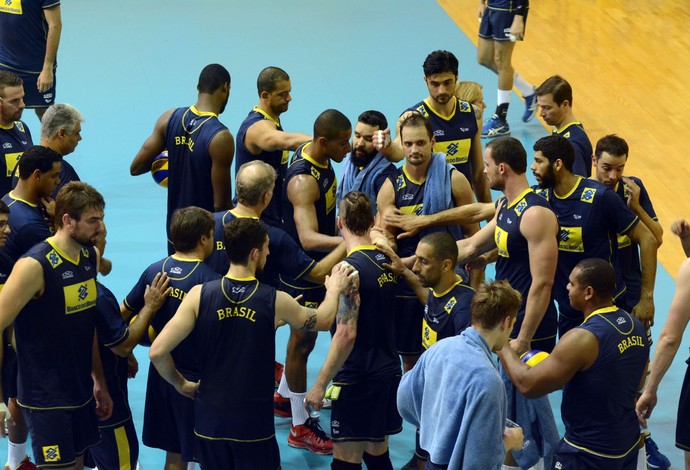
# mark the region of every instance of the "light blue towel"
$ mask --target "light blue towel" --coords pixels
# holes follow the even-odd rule
[[[537,464],[540,458],[544,458],[544,468],[551,468],[551,461],[560,440],[552,410],[547,395],[534,399],[528,399],[517,390],[511,381],[501,364],[499,368],[505,386],[507,399],[508,417],[522,427],[524,438],[522,450],[512,452],[515,459],[521,468],[529,468]]]
[[[439,152],[432,155],[431,161],[428,168],[424,192],[422,215],[427,215],[434,214],[454,207],[451,179],[451,172],[455,168],[447,163],[445,154]],[[454,225],[443,227],[457,240],[462,238],[462,232],[459,226]],[[420,236],[439,231],[439,227],[433,227],[423,231]]]
[[[377,212],[375,182],[377,176],[390,164],[381,153],[377,153],[370,163],[358,173],[358,167],[352,163],[351,154],[348,154],[346,158],[343,162],[344,169],[341,181],[337,189],[336,200],[337,208],[339,206],[343,196],[352,191],[360,191],[366,194],[372,200],[373,204],[374,214]]]

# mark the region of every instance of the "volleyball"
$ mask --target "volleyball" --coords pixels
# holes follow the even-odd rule
[[[519,357],[524,363],[531,367],[532,367],[539,363],[549,356],[548,352],[537,350],[530,350]]]
[[[155,340],[157,333],[153,327],[153,326],[149,325],[147,331],[138,342],[139,345],[147,347],[150,347],[152,343]],[[137,318],[138,314],[132,316],[129,321],[130,326]]]
[[[151,174],[155,182],[159,185],[163,187],[167,188],[168,184],[168,152],[169,151],[165,150],[154,158],[151,164]]]

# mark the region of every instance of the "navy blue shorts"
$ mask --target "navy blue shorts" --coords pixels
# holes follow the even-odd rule
[[[175,388],[162,378],[151,363],[149,370],[146,393],[142,441],[146,446],[161,449],[167,452],[181,454],[182,460],[186,462],[195,461],[194,409],[194,401],[178,393]]]
[[[37,410],[21,408],[29,428],[34,456],[38,468],[49,468],[53,469],[66,468],[74,466],[76,458],[84,454],[87,449],[98,444],[100,440],[94,400],[77,409]]]
[[[395,334],[396,348],[398,353],[403,356],[408,355],[412,356],[419,355],[423,352],[422,341],[422,323],[424,312],[424,306],[417,297],[400,297],[396,296],[394,304],[395,318]]]
[[[201,470],[215,470],[219,469],[230,470],[254,470],[259,469],[274,470],[281,469],[279,448],[275,436],[266,440],[245,442],[228,440],[211,440],[198,438],[198,453]]]
[[[56,67],[54,67],[53,72],[54,78],[52,87],[48,90],[42,93],[38,91],[37,82],[40,73],[33,73],[20,71],[0,65],[0,70],[6,70],[13,73],[18,76],[23,80],[23,87],[25,95],[24,100],[26,108],[47,108],[55,103],[55,94],[57,78]]]
[[[386,436],[399,433],[402,429],[402,419],[397,410],[397,391],[400,380],[400,375],[378,380],[370,380],[347,385],[334,384],[334,387],[340,387],[340,392],[336,399],[332,397],[331,424],[331,434],[333,442],[353,442],[357,441],[378,442],[383,442]]]
[[[119,425],[100,428],[101,442],[97,445],[88,449],[85,454],[84,461],[86,467],[97,467],[104,470],[111,469],[134,470],[138,461],[139,449],[139,444],[133,421],[131,417]]]
[[[510,41],[509,34],[515,16],[515,12],[511,12],[486,8],[479,27],[479,37],[485,39],[503,42]],[[524,17],[525,27],[526,29],[527,16],[527,12]]]
[[[633,448],[626,456],[619,458],[609,458],[593,454],[579,449],[569,444],[563,438],[558,445],[553,461],[552,469],[557,470],[595,470],[599,469],[614,470],[636,470],[639,451],[639,448]]]
[[[676,439],[675,446],[685,451],[690,452],[690,358],[686,362],[689,366],[686,371],[681,391],[678,408],[676,431]]]

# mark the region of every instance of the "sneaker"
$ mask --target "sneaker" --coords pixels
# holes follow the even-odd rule
[[[413,454],[412,457],[400,470],[418,470],[418,459],[416,454]]]
[[[275,388],[278,388],[283,374],[284,369],[284,365],[283,365],[276,361],[274,361],[274,374]]]
[[[15,470],[36,470],[37,466],[30,460],[29,456],[26,456]],[[10,470],[9,464],[5,464],[4,467],[5,470]]]
[[[658,469],[665,470],[670,468],[671,464],[668,458],[660,452],[657,445],[652,439],[650,434],[647,434],[644,439],[645,443],[645,448],[647,459],[647,469]]]
[[[522,119],[523,122],[528,122],[532,120],[536,116],[538,108],[536,92],[530,95],[522,97],[524,98],[526,108],[523,114]],[[533,91],[537,89],[533,87]]]
[[[320,455],[328,455],[333,453],[333,444],[331,440],[326,434],[321,427],[318,420],[310,418],[303,425],[291,426],[288,438],[288,445],[297,448],[303,448]]]
[[[483,138],[491,138],[510,135],[510,131],[508,123],[502,120],[498,115],[494,114],[484,126],[483,125],[481,136]]]
[[[280,395],[276,392],[274,392],[274,415],[279,417],[292,418],[291,406],[290,398],[285,398]]]

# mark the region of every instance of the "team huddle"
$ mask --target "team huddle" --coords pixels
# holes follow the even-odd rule
[[[112,263],[106,256],[105,199],[65,161],[81,139],[82,114],[72,105],[56,103],[42,109],[39,145],[21,118],[27,85],[20,75],[0,68],[0,193],[0,329],[3,333],[0,420],[6,418],[10,447],[8,469],[36,469],[25,450],[29,433],[37,468],[138,468],[139,442],[128,401],[127,380],[139,371],[132,350],[138,345],[151,348],[141,442],[166,452],[165,469],[264,469],[281,469],[274,418],[291,419],[288,445],[332,457],[332,469],[393,469],[387,442],[407,421],[416,427],[416,446],[405,469],[583,468],[636,469],[654,446],[645,423],[656,401],[656,390],[670,360],[664,355],[645,389],[653,323],[656,258],[663,231],[642,180],[622,175],[630,152],[625,139],[611,133],[593,146],[572,111],[573,93],[567,80],[554,75],[535,88],[514,75],[526,101],[525,122],[538,112],[555,131],[527,149],[508,133],[506,98],[485,126],[482,87],[475,82],[458,82],[458,60],[450,51],[434,50],[422,64],[429,96],[403,111],[393,126],[379,110],[364,110],[354,123],[337,109],[324,110],[314,121],[311,134],[284,131],[279,120],[292,100],[290,76],[278,67],[265,67],[257,78],[258,101],[234,136],[220,120],[230,96],[231,76],[222,64],[209,64],[200,72],[195,105],[164,111],[130,164],[131,175],[146,174],[167,151],[167,256],[148,265],[121,303],[106,286]],[[316,378],[307,379],[307,364],[319,331],[330,330],[330,347]],[[547,394],[563,389],[562,415],[566,436],[559,436]],[[276,361],[276,328],[290,326],[284,366]],[[672,227],[690,254],[690,225],[681,220]],[[679,421],[677,445],[690,450],[690,424]],[[490,40],[492,20],[486,12],[479,38]],[[321,425],[320,410],[330,406],[330,434]],[[495,280],[486,282],[484,269],[495,262]],[[690,407],[690,392],[681,398],[681,407]],[[538,184],[527,183],[528,164]],[[522,39],[524,23],[510,34]],[[491,189],[503,194],[492,201]]]

